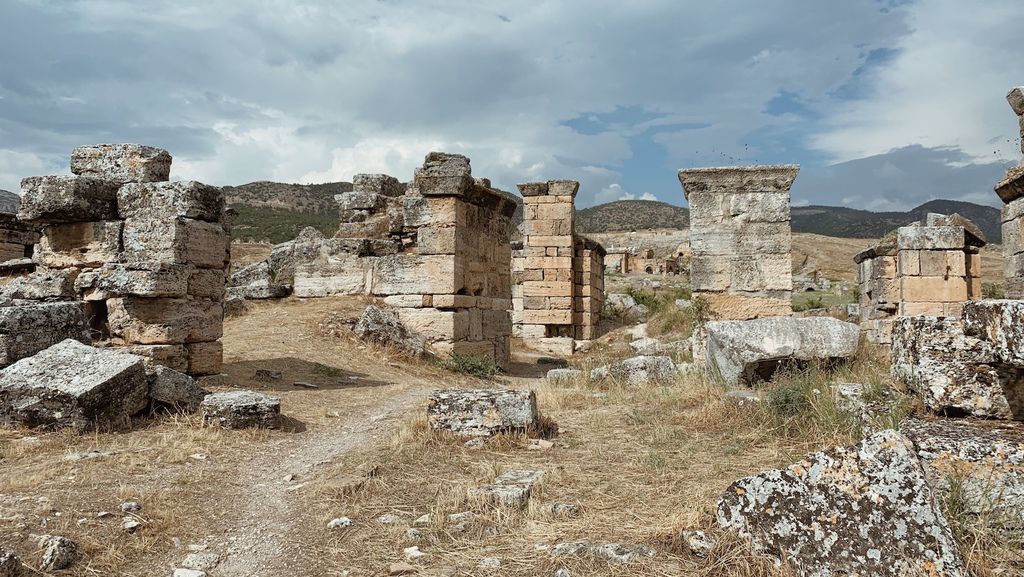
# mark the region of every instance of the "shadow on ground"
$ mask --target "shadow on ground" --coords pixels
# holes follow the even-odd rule
[[[358,387],[374,387],[390,385],[391,383],[370,378],[364,373],[353,372],[318,363],[290,357],[225,363],[222,370],[228,377],[228,382],[232,385],[243,388],[266,391],[302,391],[333,390]]]

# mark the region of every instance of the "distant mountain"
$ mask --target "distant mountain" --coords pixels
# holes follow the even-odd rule
[[[311,225],[330,237],[336,232],[339,224],[337,208],[333,195],[353,190],[350,182],[341,182],[307,185],[260,181],[243,185],[223,187],[228,204],[236,212],[232,237],[237,240],[268,241],[275,244],[294,239],[303,228]]]
[[[906,212],[873,212],[842,207],[816,206],[792,207],[792,231],[844,238],[879,238],[895,228],[920,220],[929,212],[948,214],[955,212],[975,222],[984,233],[990,243],[1001,244],[1000,210],[996,208],[967,202],[946,200],[933,200]],[[684,228],[689,226],[689,210],[662,202],[635,200],[623,200],[578,210],[576,220],[578,231],[585,233],[624,231],[660,228]]]
[[[14,214],[18,212],[21,198],[18,194],[4,190],[0,190],[0,213]]]

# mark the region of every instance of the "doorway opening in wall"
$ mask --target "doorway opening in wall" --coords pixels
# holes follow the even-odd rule
[[[90,334],[93,341],[100,341],[110,339],[110,334],[107,303],[105,300],[96,300],[94,301],[85,301],[85,314],[90,330]]]
[[[649,266],[648,265],[645,269],[645,273],[648,274],[653,274],[653,267]]]
[[[32,258],[34,254],[34,244],[26,244],[24,248],[23,254],[24,258]]]

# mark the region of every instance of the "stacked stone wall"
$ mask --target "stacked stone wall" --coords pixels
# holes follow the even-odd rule
[[[895,243],[882,243],[859,253],[855,258],[858,269],[859,306],[860,324],[863,332],[869,342],[889,344],[891,340],[891,335],[893,318],[898,312],[900,301],[900,282],[897,275],[898,251]]]
[[[899,228],[897,240],[897,272],[900,284],[900,299],[897,314],[901,316],[953,316],[960,315],[964,302],[981,298],[980,247],[968,244],[965,228],[957,226],[913,226]]]
[[[795,165],[761,166],[683,169],[678,176],[690,206],[691,281],[694,297],[703,297],[720,320],[740,320],[792,314],[792,277],[790,213],[790,188],[800,169]]]
[[[1016,299],[1024,299],[1024,159],[1021,164],[1010,169],[1005,178],[996,185],[995,191],[1004,203],[1001,214],[1003,244],[1005,292],[1007,298]],[[1024,153],[1024,87],[1017,87],[1008,92],[1007,99],[1013,111],[1017,115],[1021,133],[1021,148]]]
[[[222,364],[223,297],[230,250],[230,230],[222,189],[192,181],[168,182],[172,157],[165,150],[134,144],[83,146],[72,151],[71,176],[28,177],[22,181],[22,201],[17,218],[21,221],[42,228],[41,238],[34,256],[38,270],[5,286],[5,297],[17,299],[81,301],[94,342],[127,349],[168,367],[195,375],[219,374]]]

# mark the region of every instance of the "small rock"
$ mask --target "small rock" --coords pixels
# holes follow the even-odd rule
[[[571,381],[582,377],[583,373],[581,370],[564,368],[550,369],[546,374],[546,379],[554,383],[562,383]]]
[[[544,470],[509,470],[495,479],[494,483],[469,490],[470,497],[478,497],[497,505],[513,507],[520,507],[525,505],[529,498],[533,486],[544,474]]]
[[[125,501],[120,506],[120,510],[124,513],[140,511],[142,508],[138,502],[134,501]]]
[[[284,482],[291,482],[296,479],[296,475],[294,474],[287,474],[283,479]]]
[[[480,561],[479,566],[486,568],[501,568],[501,560],[497,558],[491,557],[484,558]]]
[[[132,517],[125,517],[122,521],[122,528],[126,531],[130,533],[134,532],[143,524],[136,519]]]
[[[195,570],[186,568],[176,568],[173,573],[173,577],[207,577],[207,573],[199,570]]]
[[[413,527],[424,527],[430,525],[431,518],[429,514],[424,514],[413,521]]]
[[[347,528],[352,526],[352,520],[347,517],[340,517],[332,520],[328,523],[327,527],[330,529]]]
[[[279,380],[283,377],[282,372],[277,370],[263,369],[257,369],[255,372],[255,378],[262,381]]]
[[[703,530],[684,530],[681,535],[689,550],[694,556],[702,558],[706,557],[714,547],[715,543]]]
[[[580,512],[580,507],[574,503],[557,502],[551,504],[549,510],[551,514],[557,516],[570,517],[578,515]]]
[[[77,545],[74,541],[62,536],[55,536],[45,535],[40,538],[39,545],[43,550],[43,554],[41,564],[41,568],[45,571],[53,571],[69,568],[78,558],[78,552]]]
[[[64,460],[69,461],[75,461],[107,457],[112,455],[113,453],[109,451],[87,451],[83,452],[77,452],[69,454]]]
[[[96,514],[97,519],[98,518],[105,518],[112,517],[113,513],[106,511],[101,511]]]
[[[649,337],[635,340],[629,343],[630,348],[638,355],[655,355],[661,353],[663,349],[662,343],[658,339]]]
[[[397,576],[414,574],[418,571],[415,567],[405,562],[398,562],[396,563],[392,563],[389,568],[389,575],[393,576]]]
[[[301,388],[310,389],[317,389],[320,387],[315,384],[307,382],[297,382],[299,381],[293,383],[293,386]]]
[[[408,560],[416,560],[426,556],[426,554],[419,550],[419,546],[411,546],[403,549],[403,553]]]
[[[2,552],[0,555],[0,577],[20,577],[26,573],[23,570],[23,566],[18,557],[12,552]]]
[[[447,515],[447,519],[448,523],[452,524],[463,523],[472,521],[475,517],[475,513],[468,511],[457,513]]]
[[[465,442],[463,445],[466,448],[474,449],[483,447],[487,440],[483,437],[475,437]]]
[[[526,448],[528,450],[546,450],[550,449],[554,446],[553,442],[543,439],[529,439]]]
[[[405,537],[407,541],[419,541],[423,539],[423,533],[418,529],[414,528],[410,528],[406,530]]]
[[[209,423],[216,423],[227,429],[235,429],[252,427],[263,428],[275,428],[280,414],[280,398],[245,390],[232,391],[215,393],[207,396],[203,400],[201,406],[205,421]]]
[[[204,453],[195,453],[191,455],[190,454],[190,458],[194,460],[202,461],[207,459],[208,455]]]
[[[400,522],[403,519],[399,516],[391,513],[385,513],[377,518],[377,522],[381,524],[392,524]]]
[[[214,569],[220,563],[220,556],[216,553],[211,552],[207,553],[197,552],[187,554],[181,563],[184,568],[199,571],[206,571]]]
[[[554,573],[553,577],[571,577],[571,575],[569,571],[563,568],[558,570]]]

